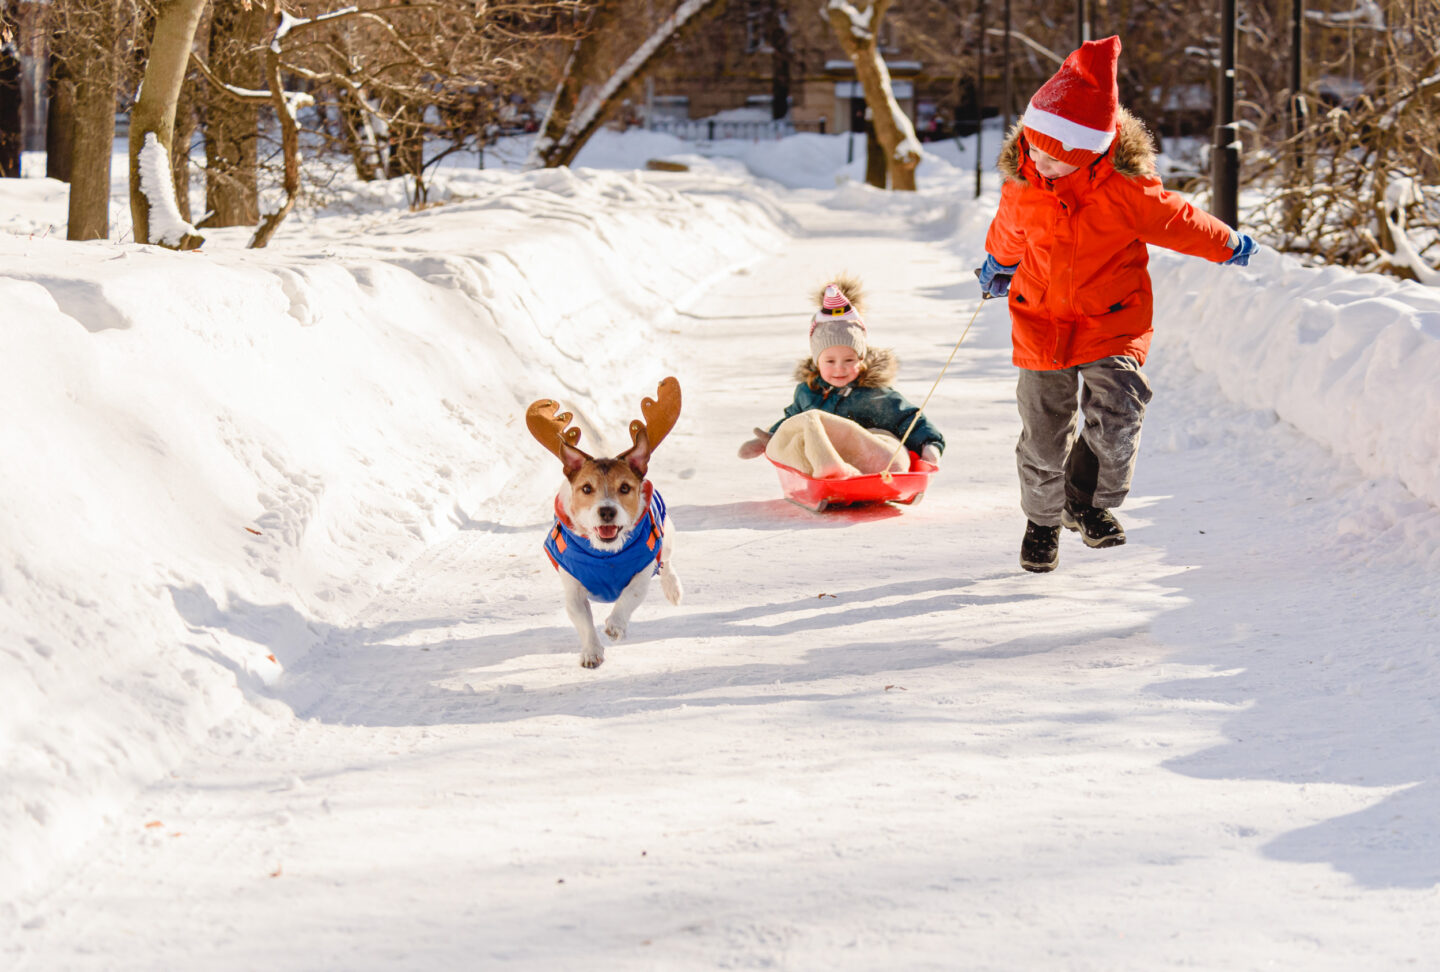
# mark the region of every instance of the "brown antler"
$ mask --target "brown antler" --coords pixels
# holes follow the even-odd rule
[[[576,427],[567,427],[573,418],[572,412],[555,413],[560,406],[554,400],[544,399],[533,402],[528,408],[526,414],[526,425],[537,441],[559,458],[561,458],[561,440],[569,443],[572,447],[577,445],[580,437],[580,429]]]
[[[662,380],[657,387],[657,399],[642,398],[641,409],[645,421],[635,420],[630,423],[632,442],[638,441],[638,435],[641,428],[646,431],[650,451],[654,450],[672,429],[678,419],[681,408],[681,390],[678,380],[672,376]]]

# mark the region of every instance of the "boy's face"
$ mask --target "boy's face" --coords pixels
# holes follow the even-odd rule
[[[1033,146],[1029,146],[1029,155],[1041,176],[1051,180],[1061,178],[1077,170],[1078,166],[1060,161],[1047,153]]]
[[[860,369],[860,358],[855,349],[848,346],[838,345],[825,349],[817,361],[817,366],[822,379],[833,386],[840,387],[848,384],[858,377]]]

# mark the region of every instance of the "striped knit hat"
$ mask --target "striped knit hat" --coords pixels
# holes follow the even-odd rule
[[[1029,144],[1061,161],[1078,166],[1087,165],[1108,150],[1116,132],[1118,112],[1117,64],[1121,46],[1118,36],[1111,36],[1097,41],[1088,41],[1068,56],[1058,71],[1032,97],[1022,117],[1025,137]]]
[[[865,325],[857,308],[836,284],[832,283],[825,286],[821,300],[821,305],[812,318],[809,336],[812,355],[817,360],[825,349],[836,346],[850,346],[863,359],[867,349],[867,334]]]

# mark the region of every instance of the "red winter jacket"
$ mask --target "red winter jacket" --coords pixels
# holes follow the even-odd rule
[[[1122,110],[1119,130],[1110,152],[1090,165],[1053,182],[1039,175],[1030,159],[1021,126],[1014,126],[1002,150],[998,167],[1005,176],[1000,205],[987,234],[985,249],[1004,265],[1019,264],[1009,292],[1014,365],[1030,370],[1056,370],[1114,355],[1131,355],[1143,364],[1150,344],[1153,300],[1148,265],[1147,242],[1220,263],[1231,256],[1230,228],[1164,188],[1155,173],[1154,148],[1144,125]]]

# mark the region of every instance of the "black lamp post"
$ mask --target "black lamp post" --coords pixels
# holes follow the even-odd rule
[[[979,35],[975,86],[976,120],[976,161],[974,197],[979,198],[981,191],[981,184],[983,164],[982,159],[983,100],[985,61],[984,57],[986,33],[985,18],[986,0],[979,0],[977,9],[979,24]]]
[[[1294,140],[1293,155],[1295,172],[1298,176],[1304,167],[1304,153],[1299,137],[1304,122],[1305,106],[1302,91],[1303,79],[1302,75],[1303,25],[1305,14],[1304,0],[1292,0],[1291,25],[1291,53],[1290,76],[1291,101],[1290,106],[1290,135]]]
[[[1011,0],[1004,0],[1004,34],[1002,58],[1004,133],[1008,134],[1011,126],[1012,113],[1011,39],[1012,21]]]
[[[1235,121],[1235,72],[1236,0],[1221,0],[1221,58],[1216,108],[1215,140],[1212,150],[1212,214],[1232,227],[1238,225],[1238,192],[1240,157],[1238,127]]]

